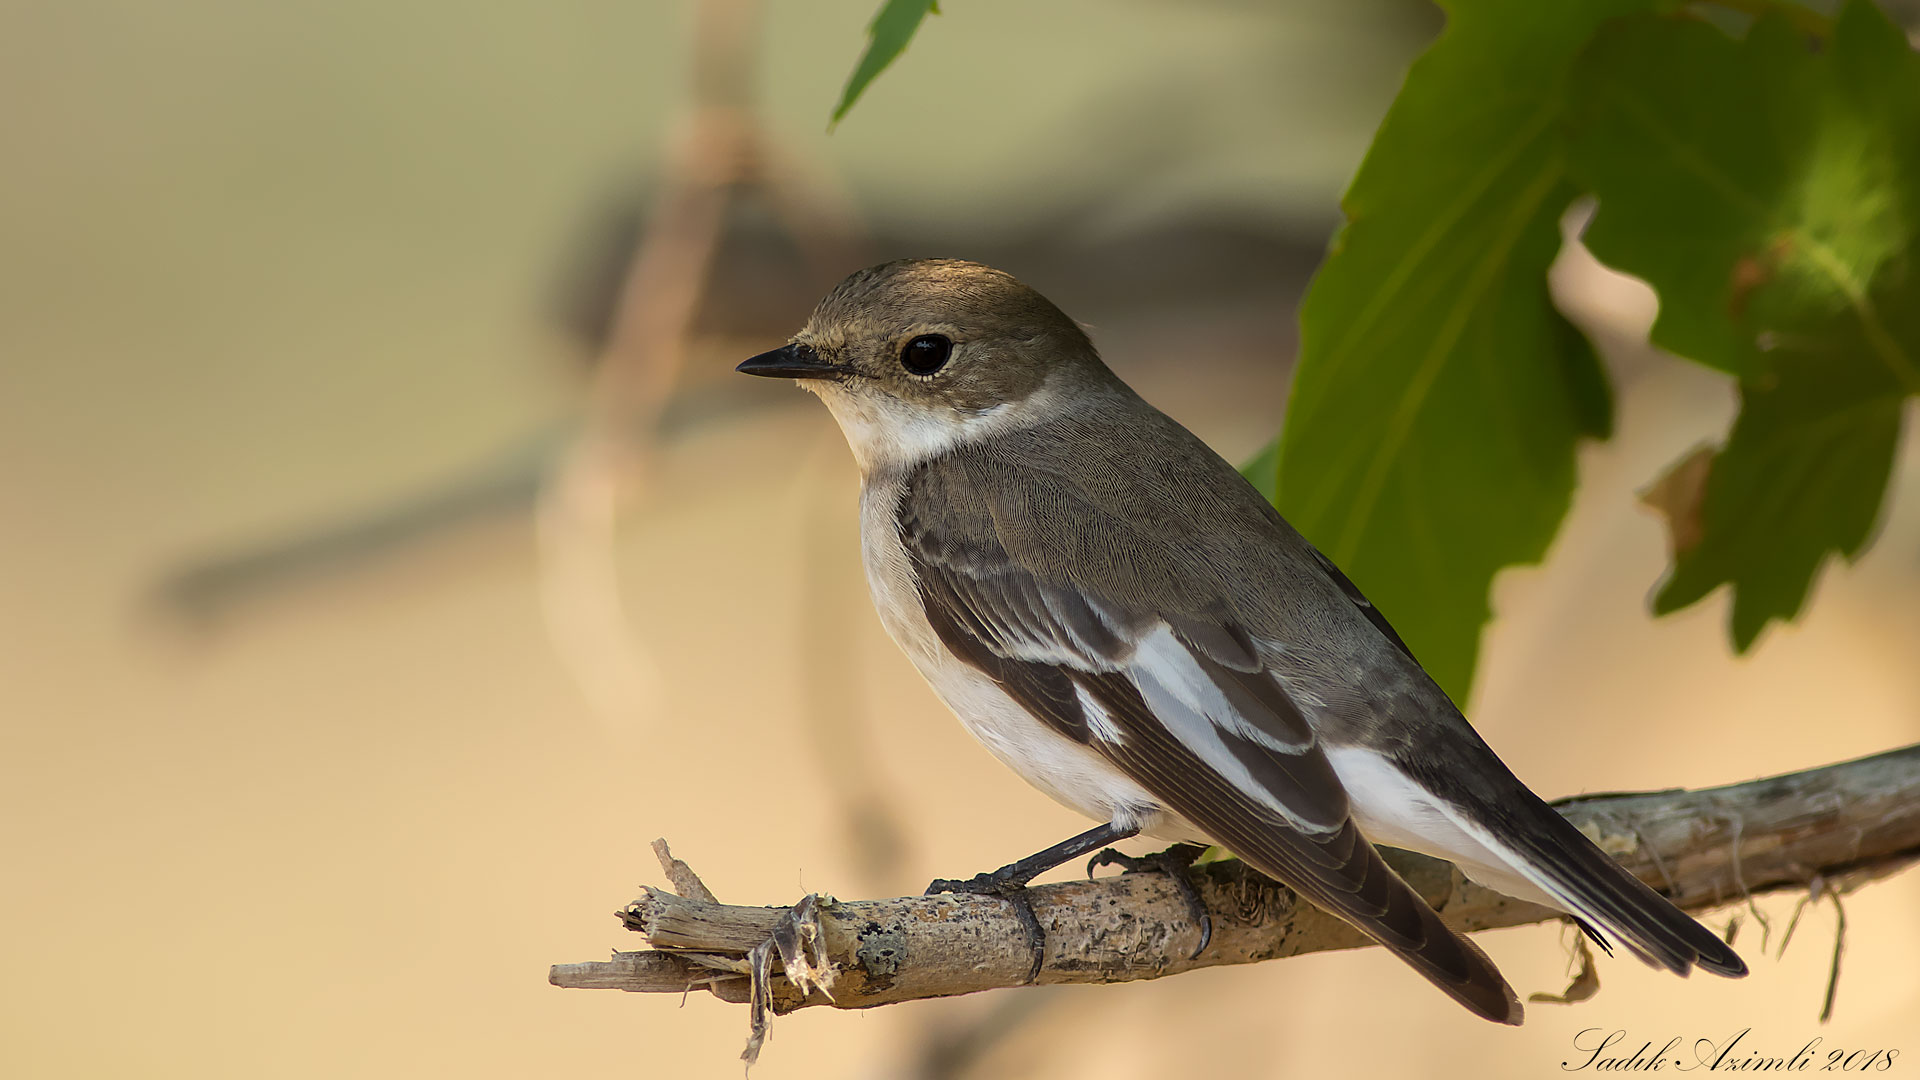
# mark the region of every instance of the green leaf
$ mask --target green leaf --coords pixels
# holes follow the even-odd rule
[[[1302,308],[1302,352],[1282,440],[1279,505],[1297,527],[1347,572],[1391,621],[1439,684],[1459,701],[1469,691],[1492,578],[1504,566],[1540,560],[1571,500],[1577,439],[1607,434],[1612,418],[1606,382],[1589,345],[1549,303],[1545,270],[1561,245],[1557,222],[1576,192],[1568,180],[1561,118],[1571,66],[1597,26],[1609,18],[1654,6],[1651,0],[1452,0],[1443,37],[1413,65],[1343,203],[1347,221]]]
[[[845,85],[839,102],[832,114],[830,127],[842,119],[871,82],[904,51],[927,14],[940,14],[936,0],[887,0],[868,27],[869,42]]]
[[[1851,0],[1818,47],[1778,15],[1763,17],[1738,41],[1701,22],[1647,17],[1627,20],[1599,35],[1580,64],[1581,96],[1570,113],[1572,167],[1600,200],[1586,243],[1600,260],[1647,280],[1661,296],[1655,343],[1740,376],[1741,413],[1707,472],[1696,543],[1680,552],[1654,603],[1661,614],[1696,602],[1725,582],[1734,587],[1730,630],[1737,649],[1746,650],[1770,620],[1797,616],[1821,564],[1833,552],[1852,558],[1865,548],[1877,518],[1898,440],[1904,398],[1920,389],[1920,61],[1899,31],[1867,0]]]
[[[1680,555],[1655,599],[1655,613],[1665,614],[1695,602],[1726,581],[1735,587],[1730,629],[1737,650],[1746,650],[1771,618],[1791,619],[1799,613],[1819,566],[1831,551],[1857,556],[1870,535],[1889,476],[1901,426],[1901,398],[1871,377],[1851,385],[1811,365],[1795,364],[1768,386],[1757,380],[1742,384],[1742,409],[1725,446],[1714,455],[1701,508],[1701,536],[1697,546]]]

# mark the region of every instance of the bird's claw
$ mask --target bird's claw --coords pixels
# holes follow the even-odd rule
[[[1168,876],[1187,905],[1200,932],[1200,941],[1189,959],[1197,959],[1210,944],[1212,930],[1210,912],[1193,884],[1188,872],[1193,863],[1206,849],[1202,845],[1179,843],[1159,852],[1141,856],[1130,856],[1111,848],[1104,849],[1092,856],[1087,864],[1087,876],[1091,879],[1098,868],[1110,865],[1120,866],[1123,873],[1160,872]]]
[[[968,879],[936,879],[928,885],[924,895],[948,893],[998,897],[1011,905],[1016,917],[1026,931],[1031,945],[1032,961],[1026,981],[1030,984],[1036,980],[1044,964],[1046,935],[1031,905],[1026,883],[997,872],[978,874]]]

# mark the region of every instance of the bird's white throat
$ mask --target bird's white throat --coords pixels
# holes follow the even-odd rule
[[[860,390],[829,382],[803,381],[799,384],[822,398],[839,425],[863,474],[907,469],[964,444],[1041,421],[1055,404],[1051,387],[1044,387],[1018,402],[1005,402],[976,412],[910,402],[890,394]]]

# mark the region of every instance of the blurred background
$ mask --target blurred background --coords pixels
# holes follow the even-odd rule
[[[853,465],[823,408],[791,387],[733,376],[734,362],[781,342],[839,276],[884,257],[967,256],[1014,271],[1089,325],[1112,367],[1233,460],[1253,454],[1283,417],[1298,298],[1335,222],[1339,192],[1439,13],[1406,0],[1215,2],[953,0],[831,136],[824,121],[860,48],[873,0],[568,0],[558,3],[13,1],[0,12],[0,792],[0,1073],[11,1076],[739,1075],[745,1011],[716,1001],[552,989],[546,966],[638,946],[610,914],[659,874],[647,842],[664,835],[726,902],[787,904],[807,891],[890,896],[1001,864],[1085,827],[975,747],[883,635],[859,574]],[[1726,381],[1645,349],[1652,295],[1570,251],[1555,272],[1562,304],[1605,345],[1620,401],[1617,438],[1583,452],[1579,499],[1546,564],[1503,576],[1470,716],[1541,794],[1719,784],[1848,758],[1920,739],[1920,457],[1909,444],[1879,543],[1857,568],[1829,567],[1804,620],[1732,659],[1719,600],[1655,623],[1644,600],[1666,564],[1661,524],[1633,496],[1669,461],[1725,428],[1735,401]],[[1269,1075],[1541,1076],[1557,1072],[1581,1028],[1726,1039],[1786,1054],[1806,1041],[1920,1053],[1920,874],[1852,895],[1836,1019],[1819,1026],[1835,913],[1821,904],[1774,959],[1792,898],[1764,899],[1743,923],[1751,979],[1679,981],[1615,959],[1589,1004],[1533,1007],[1522,1030],[1475,1023],[1381,952],[1330,954],[1125,986],[1022,991],[849,1014],[818,1009],[778,1020],[756,1077],[1163,1076],[1178,1068]],[[1554,926],[1481,936],[1520,993],[1564,988],[1568,941]]]

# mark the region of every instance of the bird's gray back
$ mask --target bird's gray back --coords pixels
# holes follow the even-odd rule
[[[1424,718],[1462,723],[1452,705],[1361,598],[1234,468],[1181,425],[1120,387],[1036,425],[1003,431],[920,464],[908,475],[901,515],[938,521],[951,559],[1009,560],[1039,581],[1084,593],[1107,607],[1241,632],[1261,646],[1262,659],[1312,714],[1334,709],[1340,716],[1339,734],[1365,739],[1387,727],[1399,738]]]

